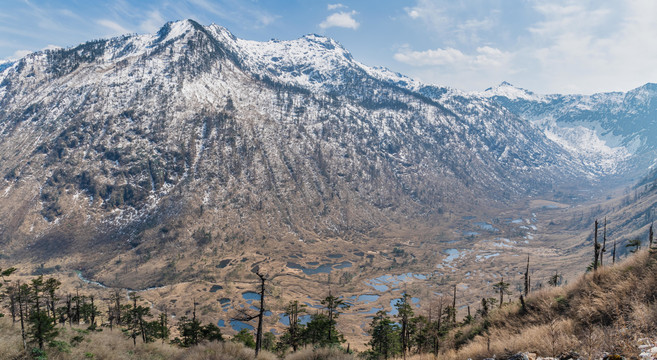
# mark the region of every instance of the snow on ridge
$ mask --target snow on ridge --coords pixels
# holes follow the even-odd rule
[[[522,99],[530,101],[544,101],[544,97],[533,93],[527,90],[515,86],[505,81],[500,84],[492,88],[488,88],[483,92],[475,92],[473,93],[485,97],[491,97],[498,96],[505,97],[511,100]]]

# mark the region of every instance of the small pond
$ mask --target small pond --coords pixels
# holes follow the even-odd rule
[[[299,320],[300,324],[305,325],[310,322],[311,318],[311,315],[307,314],[303,314],[305,315],[299,315]],[[279,322],[286,326],[290,325],[289,321],[289,317],[283,313],[279,314]]]
[[[254,329],[255,328],[251,325],[247,323],[241,321],[235,320],[230,320],[229,324],[233,330],[238,332],[242,330],[242,329],[246,329],[250,331]]]
[[[233,260],[231,259],[223,259],[225,260],[221,260],[218,265],[215,266],[218,268],[224,268]]]
[[[247,300],[247,303],[252,304],[250,303],[254,300],[260,300],[260,294],[257,293],[252,291],[249,291],[242,294],[243,299]]]

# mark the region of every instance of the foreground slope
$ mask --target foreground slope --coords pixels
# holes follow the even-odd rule
[[[445,359],[481,359],[491,357],[506,359],[517,353],[533,353],[543,357],[552,357],[600,359],[605,355],[619,355],[625,358],[638,358],[640,354],[657,345],[657,310],[655,306],[657,279],[654,275],[657,268],[657,250],[643,250],[622,262],[604,267],[594,274],[588,273],[564,286],[546,288],[534,292],[526,298],[526,310],[516,301],[494,311],[487,319],[479,319],[452,332],[449,336],[443,352],[438,358]]]

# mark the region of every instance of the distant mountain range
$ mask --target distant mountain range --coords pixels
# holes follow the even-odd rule
[[[293,241],[313,241],[346,234],[365,233],[374,227],[447,211],[465,211],[485,204],[510,203],[530,195],[546,194],[566,185],[586,186],[642,172],[655,160],[655,85],[650,84],[626,94],[617,93],[588,96],[533,94],[505,83],[480,94],[421,84],[405,76],[359,63],[336,41],[313,34],[296,40],[260,42],[239,39],[218,25],[203,26],[191,20],[167,23],[157,34],[133,35],[93,41],[71,48],[38,52],[2,66],[0,74],[0,230],[4,253],[18,258],[69,255],[79,267],[88,268],[128,251],[146,254],[217,246],[221,243],[251,242],[262,237]],[[97,257],[84,259],[73,255],[93,250]]]
[[[543,130],[548,138],[560,144],[574,155],[593,166],[599,166],[605,173],[614,172],[624,176],[632,176],[645,174],[647,168],[652,168],[657,158],[657,84],[650,83],[627,92],[602,93],[590,95],[539,95],[504,82],[496,87],[488,89],[480,95],[490,98],[519,116],[529,120]]]

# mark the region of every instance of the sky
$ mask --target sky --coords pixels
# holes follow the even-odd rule
[[[263,41],[295,39],[311,32],[330,37],[343,45],[358,61],[371,66],[383,66],[426,83],[452,87],[468,91],[480,91],[505,81],[537,93],[590,93],[629,90],[657,80],[657,1],[651,0],[546,0],[360,0],[356,1],[280,0],[114,0],[3,0],[0,4],[0,59],[13,60],[37,50],[73,46],[86,41],[131,33],[154,33],[168,21],[191,18],[204,25],[215,23],[223,26],[240,38]]]

